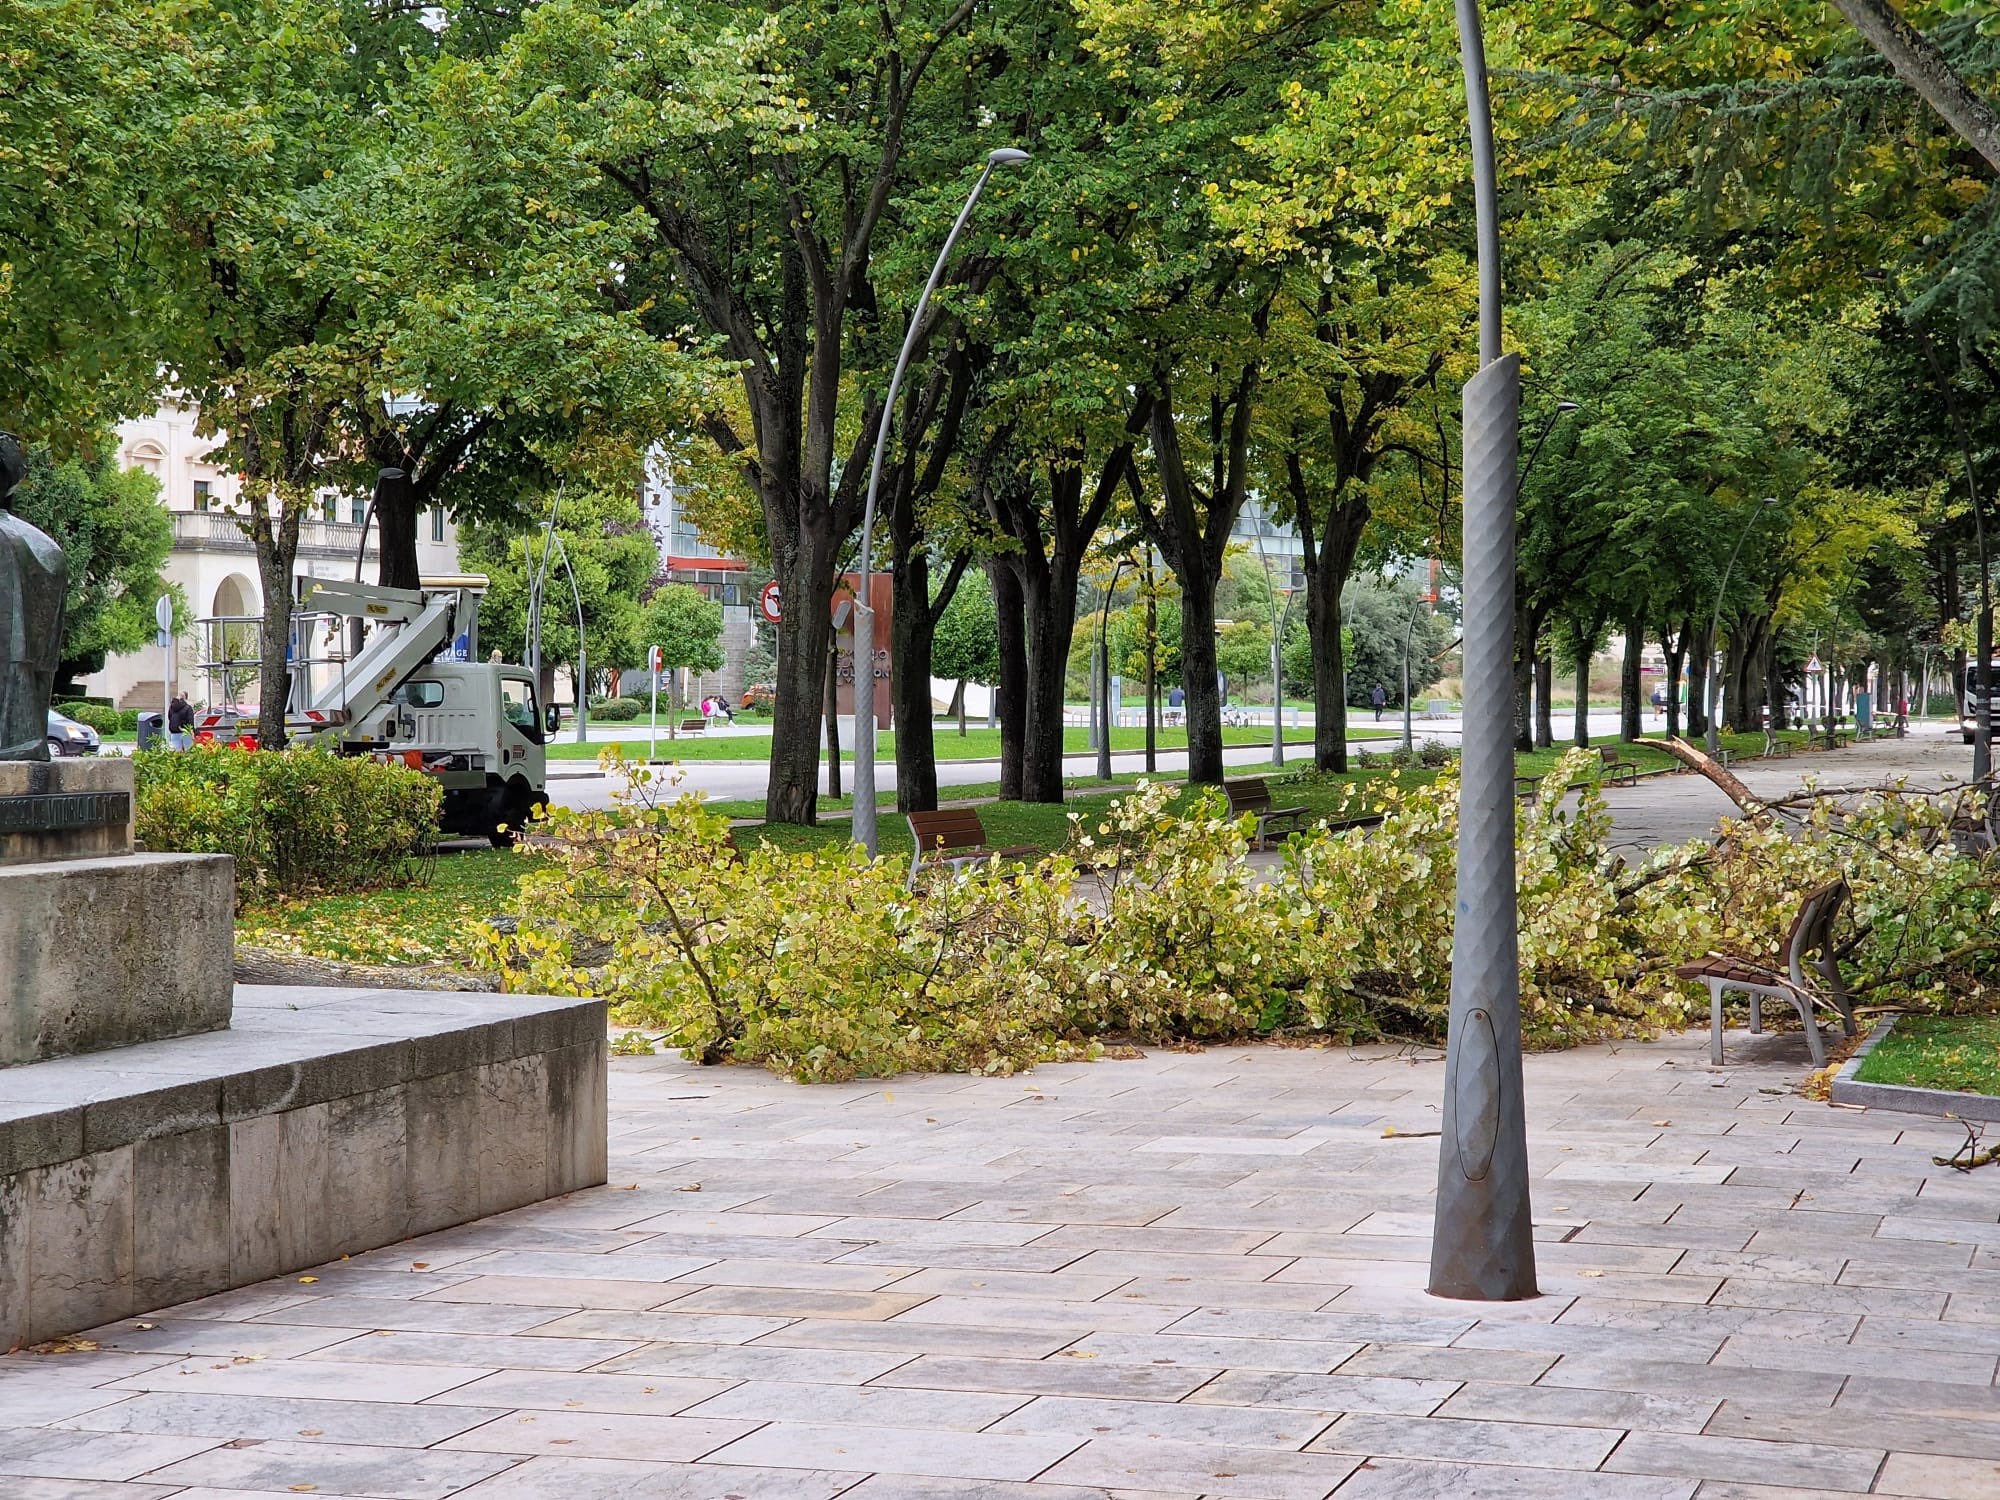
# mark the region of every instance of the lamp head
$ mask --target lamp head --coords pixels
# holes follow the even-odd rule
[[[1759,503],[1765,506],[1775,506],[1781,503],[1778,497],[1765,497]]]
[[[1579,404],[1572,401],[1563,401],[1558,403],[1556,410],[1560,414],[1569,414],[1580,410]]]
[[[991,152],[988,157],[988,166],[992,168],[1012,165],[1028,161],[1031,157],[1028,152],[1014,148],[1000,148]]]

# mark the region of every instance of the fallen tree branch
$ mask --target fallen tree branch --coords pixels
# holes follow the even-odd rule
[[[1755,796],[1739,778],[1696,746],[1676,736],[1668,741],[1641,737],[1633,743],[1660,750],[1671,755],[1709,780],[1728,796],[1753,823],[1768,824],[1772,817],[1769,806]]]
[[[2000,950],[2000,938],[1975,940],[1934,958],[1880,977],[1863,981],[1850,987],[1850,994],[1858,994],[1915,978],[1931,971],[1951,965],[1981,952]]]
[[[1949,1167],[1962,1172],[1968,1172],[2000,1159],[2000,1145],[1980,1149],[1982,1131],[1969,1122],[1960,1120],[1967,1133],[1967,1140],[1951,1157],[1932,1157],[1934,1165]]]

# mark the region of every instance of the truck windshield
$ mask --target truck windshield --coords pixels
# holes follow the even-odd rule
[[[544,738],[536,706],[533,685],[526,679],[504,678],[501,684],[503,715],[507,722],[532,741],[540,744]]]

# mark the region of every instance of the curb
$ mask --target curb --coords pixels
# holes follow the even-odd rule
[[[1894,1017],[1879,1023],[1834,1077],[1829,1089],[1830,1102],[1947,1118],[2000,1121],[2000,1097],[1857,1081],[1855,1075],[1871,1051],[1890,1034],[1898,1018]]]

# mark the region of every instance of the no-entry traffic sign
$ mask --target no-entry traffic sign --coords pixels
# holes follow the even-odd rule
[[[765,620],[773,625],[781,621],[780,585],[775,579],[766,583],[760,593],[759,600],[759,608]]]

